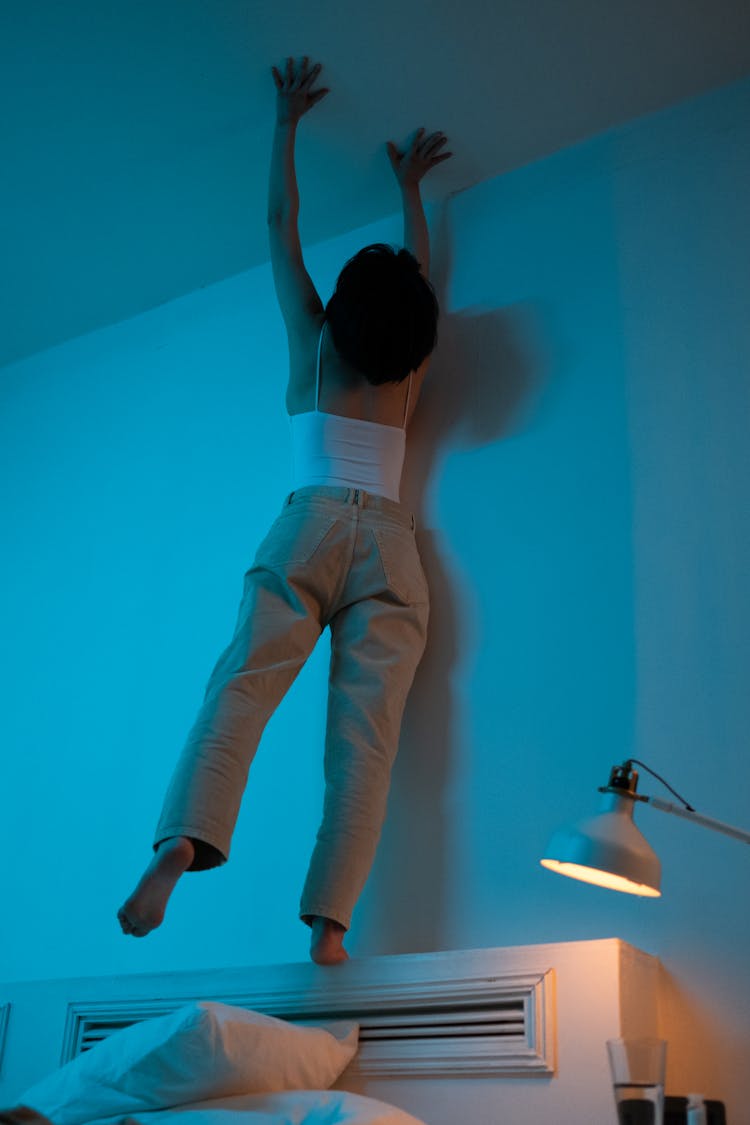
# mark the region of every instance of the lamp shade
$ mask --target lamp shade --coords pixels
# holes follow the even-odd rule
[[[540,863],[549,869],[587,882],[632,894],[649,897],[660,897],[660,863],[655,853],[633,821],[634,799],[610,791],[603,794],[598,814],[570,828],[561,829],[554,833]]]

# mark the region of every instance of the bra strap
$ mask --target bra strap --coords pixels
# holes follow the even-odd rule
[[[413,372],[410,372],[408,378],[408,384],[406,401],[404,413],[403,423],[403,427],[405,428],[408,416],[412,378]]]
[[[319,411],[320,374],[323,332],[326,326],[326,322],[324,320],[321,330],[319,342],[316,371],[316,383],[315,406],[315,412]]]

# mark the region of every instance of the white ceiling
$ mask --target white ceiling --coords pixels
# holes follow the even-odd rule
[[[297,152],[303,246],[365,224],[399,209],[400,200],[383,142],[403,140],[419,126],[446,131],[453,156],[424,180],[424,198],[433,200],[549,154],[606,128],[740,78],[750,71],[750,2],[742,0],[348,0],[0,0],[0,77],[3,120],[0,220],[3,266],[0,282],[0,365],[124,318],[267,260],[266,200],[275,93],[270,67],[292,54],[324,63],[320,82],[332,91],[300,124]]]

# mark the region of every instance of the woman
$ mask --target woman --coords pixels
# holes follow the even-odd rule
[[[212,674],[203,704],[169,786],[154,842],[155,856],[118,915],[123,932],[142,937],[161,923],[169,897],[182,873],[225,863],[250,765],[265,725],[327,626],[332,636],[325,758],[324,812],[301,901],[300,916],[312,929],[311,957],[321,965],[347,960],[342,939],[372,864],[381,829],[404,706],[426,640],[428,592],[414,537],[414,519],[398,500],[406,433],[437,338],[438,303],[428,279],[429,241],[418,185],[425,172],[452,154],[437,154],[447,139],[440,132],[423,139],[421,128],[403,153],[388,141],[388,153],[403,196],[406,251],[375,243],[346,263],[325,309],[304,266],[297,227],[299,203],[294,166],[294,142],[299,119],[330,91],[312,89],[322,65],[309,66],[306,56],[297,67],[289,57],[284,76],[272,67],[278,98],[270,175],[268,225],[274,282],[289,340],[290,376],[285,399],[292,429],[294,487],[247,573],[235,634]]]

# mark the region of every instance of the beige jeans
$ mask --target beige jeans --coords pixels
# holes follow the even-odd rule
[[[325,792],[322,818],[300,904],[300,917],[324,916],[349,928],[352,911],[370,871],[385,816],[391,769],[396,754],[405,702],[425,646],[428,617],[428,588],[415,541],[413,517],[402,505],[359,489],[313,485],[291,493],[247,572],[234,636],[213,671],[203,703],[168,788],[153,846],[177,834],[191,837],[197,846],[192,871],[225,863],[250,767],[265,725],[307,659],[324,628],[331,629],[331,653],[324,766]]]

